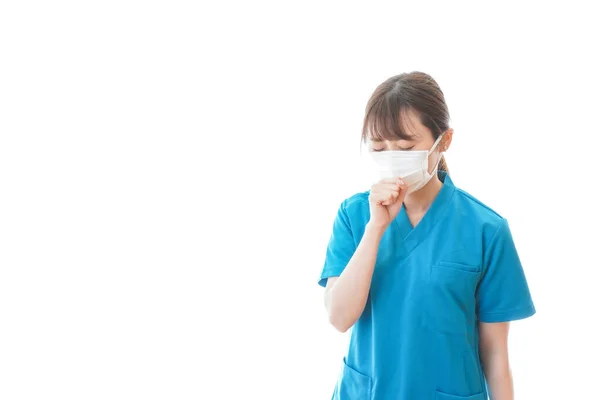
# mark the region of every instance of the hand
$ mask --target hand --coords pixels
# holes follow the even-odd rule
[[[396,217],[402,205],[408,188],[400,178],[382,180],[372,186],[369,197],[370,213],[371,214],[369,223],[380,228],[386,228]]]

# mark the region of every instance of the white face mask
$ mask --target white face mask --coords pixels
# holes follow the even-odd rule
[[[440,135],[429,151],[425,150],[389,151],[370,152],[378,170],[380,179],[390,179],[400,177],[409,187],[407,194],[417,191],[427,184],[437,171],[437,167],[441,159],[441,152],[431,174],[429,172],[429,157],[439,143],[443,135]]]

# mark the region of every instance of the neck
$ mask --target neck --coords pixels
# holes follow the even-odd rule
[[[409,194],[405,197],[404,202],[405,208],[413,212],[426,212],[440,191],[443,185],[436,173],[425,186],[415,192]]]

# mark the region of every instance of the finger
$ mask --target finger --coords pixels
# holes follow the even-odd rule
[[[390,202],[389,205],[395,205],[399,203],[403,203],[405,195],[404,196],[403,192],[399,192],[401,193],[393,199],[394,200]]]
[[[397,184],[401,194],[405,194],[409,187],[405,182],[400,179],[397,182]]]
[[[390,205],[396,202],[396,201],[399,197],[399,192],[395,191],[392,191],[384,195],[384,199],[382,203],[382,205]]]
[[[396,183],[387,183],[385,184],[381,183],[373,186],[372,191],[378,193],[388,192],[392,191],[399,192],[400,188],[398,184]]]
[[[371,191],[374,192],[379,192],[383,190],[393,190],[398,191],[408,187],[401,178],[394,178],[396,179],[382,181],[377,183],[372,186]]]
[[[388,191],[381,193],[376,193],[372,194],[371,198],[371,202],[373,202],[378,205],[385,205],[389,202],[392,201],[392,203],[395,197],[399,196],[399,193],[395,192]]]
[[[406,194],[408,189],[408,185],[407,185],[399,178],[398,178],[395,185],[396,185],[398,191],[398,195],[390,199],[389,198],[382,204],[385,205],[393,205],[397,203],[402,203]]]

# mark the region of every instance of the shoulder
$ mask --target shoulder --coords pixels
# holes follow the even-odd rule
[[[476,215],[490,220],[500,222],[503,218],[499,213],[486,204],[479,200],[469,193],[462,189],[456,188],[455,196],[457,201],[462,206]]]
[[[368,199],[370,191],[363,191],[365,192],[360,192],[348,197],[342,202],[342,206],[348,211],[352,211],[363,208],[365,205],[368,206]]]
[[[350,222],[361,223],[368,220],[370,214],[369,205],[369,201],[368,199],[370,191],[365,191],[363,192],[356,193],[344,199],[340,206],[339,213]]]
[[[454,202],[458,212],[464,217],[464,220],[476,225],[481,229],[486,237],[490,238],[495,235],[496,232],[503,228],[507,227],[507,222],[505,218],[492,208],[464,190],[456,188],[454,199]]]

